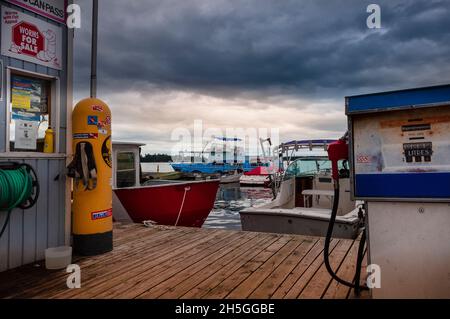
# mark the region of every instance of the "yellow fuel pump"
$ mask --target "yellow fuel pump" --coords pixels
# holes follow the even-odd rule
[[[97,255],[113,250],[112,233],[113,226],[112,211],[112,171],[111,142],[111,113],[109,107],[99,99],[90,98],[80,101],[76,106],[72,114],[73,138],[73,147],[74,157],[73,161],[69,166],[69,176],[74,178],[72,211],[73,217],[72,226],[74,251],[81,255]]]

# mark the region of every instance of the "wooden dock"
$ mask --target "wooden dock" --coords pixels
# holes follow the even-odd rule
[[[114,230],[115,251],[100,256],[77,258],[73,261],[81,267],[81,289],[68,289],[66,283],[68,275],[65,271],[45,271],[44,262],[0,273],[0,298],[94,298],[98,299],[113,298],[169,298],[210,299],[273,298],[277,299],[316,298],[353,298],[355,294],[350,289],[331,280],[323,262],[323,238],[287,235],[230,231],[225,230],[163,227],[150,228],[135,224],[116,224]],[[332,240],[330,257],[331,263],[343,279],[351,280],[354,273],[358,246],[358,240]]]

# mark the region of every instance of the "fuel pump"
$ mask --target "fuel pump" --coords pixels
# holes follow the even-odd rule
[[[379,278],[371,290],[372,298],[450,298],[450,113],[450,85],[437,86],[346,97],[346,110],[349,126],[349,153],[352,199],[364,201],[366,210],[366,226],[368,253],[368,264],[378,272],[374,278]],[[339,146],[330,146],[330,156],[334,161],[344,157]]]

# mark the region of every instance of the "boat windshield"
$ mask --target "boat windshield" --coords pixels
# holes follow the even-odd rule
[[[293,177],[314,176],[320,173],[331,173],[331,161],[327,158],[302,158],[296,160],[290,164],[286,170],[285,176],[285,180]],[[342,160],[339,164],[339,168],[343,168]]]

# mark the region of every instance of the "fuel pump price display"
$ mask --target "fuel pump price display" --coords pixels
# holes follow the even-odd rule
[[[407,143],[403,145],[406,163],[410,163],[414,162],[419,163],[423,161],[426,162],[431,162],[431,160],[433,152],[432,147],[432,143],[430,142],[427,142],[423,143]]]
[[[429,107],[410,110],[400,110],[367,114],[361,114],[353,118],[352,146],[353,148],[355,185],[354,192],[355,198],[430,198],[437,199],[450,197],[448,185],[450,177],[450,107]]]
[[[399,111],[386,114],[381,114],[357,120],[354,124],[354,136],[359,142],[355,144],[356,165],[355,169],[356,173],[423,172],[450,171],[450,167],[447,159],[450,154],[448,142],[450,138],[447,128],[450,124],[450,115],[448,110],[433,110],[418,110],[413,114]]]

